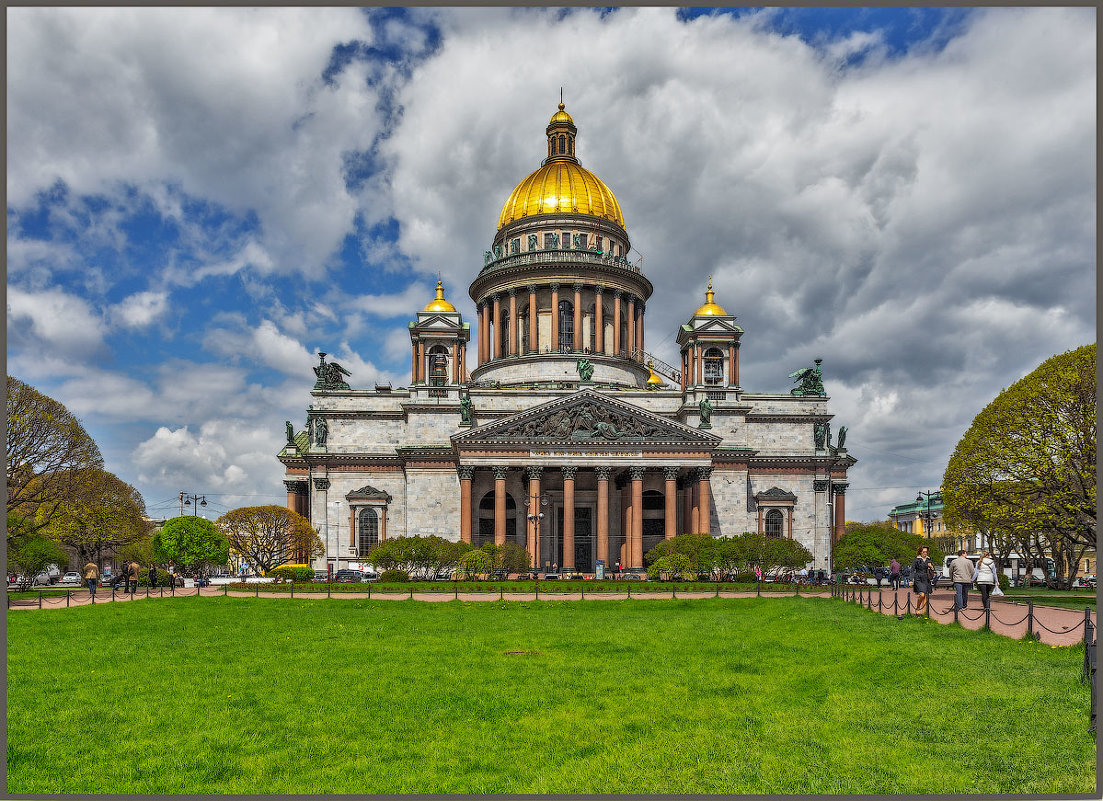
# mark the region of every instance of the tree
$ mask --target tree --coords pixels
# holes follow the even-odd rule
[[[645,563],[649,565],[660,559],[680,555],[685,557],[688,563],[687,569],[695,573],[711,573],[720,567],[720,540],[703,533],[692,533],[679,535],[661,541],[645,553]],[[680,561],[672,564],[679,565]]]
[[[60,503],[72,495],[89,468],[102,468],[103,462],[99,449],[75,416],[59,403],[12,376],[7,376],[7,512],[15,514],[15,527],[9,526],[7,537],[9,548],[16,539],[44,528],[52,521]]]
[[[153,537],[153,556],[160,562],[172,561],[184,568],[197,569],[211,565],[224,565],[228,560],[229,545],[226,535],[222,533],[214,523],[203,518],[192,516],[183,516],[170,519]]]
[[[456,567],[462,555],[473,547],[468,543],[450,541],[435,535],[419,536],[390,538],[374,545],[365,559],[368,563],[382,570],[399,569],[406,571],[413,577],[434,578],[442,571]]]
[[[836,569],[848,570],[863,567],[886,566],[894,558],[906,565],[911,561],[920,547],[925,545],[931,549],[931,558],[936,563],[940,563],[944,557],[937,540],[927,539],[921,535],[900,531],[889,522],[879,521],[872,523],[860,523],[848,525],[846,532],[834,546],[832,557]]]
[[[287,563],[308,564],[310,560],[325,553],[325,548],[319,536],[306,518],[291,510],[277,505],[266,505],[239,508],[225,513],[217,519],[216,526],[225,536],[231,549],[238,554],[256,570],[266,573],[273,568]]]
[[[737,537],[719,539],[719,550],[718,562],[727,573],[758,566],[764,574],[775,574],[783,570],[792,570],[809,564],[812,560],[812,554],[799,542],[787,538],[767,537],[762,534],[746,532]]]
[[[71,482],[71,493],[59,501],[53,508],[51,518],[41,530],[63,545],[75,549],[81,564],[90,561],[100,563],[104,554],[114,554],[149,538],[150,525],[145,517],[145,505],[141,495],[136,489],[113,474],[95,467],[80,471],[83,475]]]
[[[27,589],[36,575],[53,564],[63,564],[68,557],[55,541],[44,535],[36,533],[20,537],[15,544],[8,549],[7,558],[9,566],[16,569],[22,575],[21,589]]]
[[[942,483],[946,522],[1011,533],[1021,548],[1054,559],[1054,587],[1069,588],[1075,576],[1080,557],[1087,548],[1096,548],[1096,346],[1092,344],[1052,357],[1000,394],[976,416],[950,458]]]

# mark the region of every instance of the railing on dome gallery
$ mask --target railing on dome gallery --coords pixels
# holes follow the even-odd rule
[[[638,262],[634,264],[621,256],[609,256],[595,251],[561,250],[548,249],[514,254],[504,255],[484,261],[484,266],[480,274],[510,267],[548,264],[576,264],[595,265],[603,267],[623,269],[638,274],[642,273]]]

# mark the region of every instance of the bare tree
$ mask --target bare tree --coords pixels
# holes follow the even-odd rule
[[[293,511],[277,505],[267,505],[255,507],[244,507],[230,511],[218,518],[216,525],[228,538],[230,549],[258,570],[266,572],[275,567],[290,563],[309,563],[311,559],[324,553],[324,547],[319,537],[307,519]]]

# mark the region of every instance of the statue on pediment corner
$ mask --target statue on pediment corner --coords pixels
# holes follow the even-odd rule
[[[790,378],[794,380],[799,385],[790,391],[793,396],[816,396],[827,397],[823,384],[821,367],[822,359],[818,358],[814,360],[815,367],[805,368],[789,374]]]

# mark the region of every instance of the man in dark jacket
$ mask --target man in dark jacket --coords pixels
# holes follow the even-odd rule
[[[890,582],[895,590],[899,590],[901,575],[901,566],[898,560],[894,556],[890,565]]]
[[[150,588],[156,588],[156,569],[155,565],[151,563],[149,567],[148,573],[149,583]]]
[[[957,556],[950,564],[950,579],[955,588],[955,602],[959,610],[967,608],[968,596],[968,591],[973,582],[975,573],[975,566],[971,560],[967,558],[965,549],[959,551]]]

